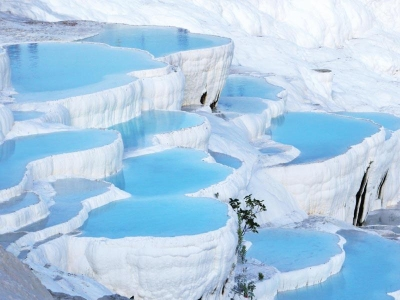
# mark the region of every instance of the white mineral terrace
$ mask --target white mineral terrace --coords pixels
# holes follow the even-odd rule
[[[400,283],[400,215],[399,211],[400,129],[398,90],[400,60],[399,51],[400,1],[330,0],[323,2],[308,0],[297,3],[288,0],[244,1],[154,1],[149,5],[137,0],[80,1],[40,0],[5,0],[0,3],[0,245],[27,264],[48,291],[91,299],[114,294],[137,299],[247,299],[235,292],[243,275],[245,283],[255,282],[255,299],[297,300],[318,299],[399,299]],[[4,254],[0,248],[0,278],[0,298],[24,299],[28,290],[33,300],[51,298],[30,273]],[[267,210],[257,214],[258,233],[249,232],[244,236],[247,261],[240,263],[236,251],[238,240],[238,217],[229,204],[230,197],[241,200],[250,193],[254,199],[264,200]],[[17,281],[12,270],[22,272]]]

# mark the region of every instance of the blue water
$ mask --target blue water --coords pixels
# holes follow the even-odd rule
[[[346,258],[341,272],[331,277],[323,283],[316,285],[288,292],[279,293],[276,300],[309,300],[314,299],[335,300],[339,299],[344,300],[363,300],[368,299],[375,300],[394,299],[386,295],[386,293],[400,290],[400,244],[377,236],[367,234],[362,232],[350,231],[341,231],[339,232],[348,242],[343,246],[346,253]]]
[[[242,162],[238,159],[229,155],[217,152],[209,151],[210,155],[214,158],[216,162],[233,168],[236,169],[240,168],[242,164]]]
[[[146,198],[122,200],[97,209],[91,213],[89,218],[82,228],[83,230],[83,236],[97,237],[120,238],[131,236],[148,236],[165,237],[198,234],[218,229],[224,226],[227,220],[227,208],[226,204],[212,199],[202,198],[190,198],[182,196],[166,197],[158,198]]]
[[[201,160],[207,157],[204,152],[190,149],[175,148],[173,149],[151,154],[130,158],[124,160],[123,174],[125,190],[134,196],[141,197],[147,197],[171,195],[180,195],[188,193],[192,193],[216,183],[222,181],[232,173],[232,169],[218,164],[208,163]]]
[[[367,121],[343,117],[331,114],[315,113],[287,113],[275,126],[271,127],[272,139],[277,142],[285,144],[292,145],[301,151],[300,155],[289,164],[306,163],[324,160],[344,153],[352,146],[361,143],[367,137],[371,136],[379,131],[379,127]]]
[[[218,103],[218,108],[223,112],[235,112],[243,114],[257,114],[261,113],[268,108],[268,104],[266,104],[263,100],[254,98],[237,97],[221,97]]]
[[[272,100],[279,100],[277,94],[284,90],[280,87],[276,86],[269,83],[263,78],[256,77],[252,76],[236,75],[230,75],[227,79],[226,83],[221,93],[221,97],[254,97]]]
[[[22,121],[39,118],[45,114],[43,112],[33,111],[13,111],[14,121]]]
[[[47,218],[25,228],[24,231],[36,231],[44,228],[49,227],[67,222],[72,218],[78,215],[79,211],[83,208],[81,202],[86,199],[102,194],[108,191],[110,184],[102,181],[93,181],[85,179],[72,178],[68,179],[63,179],[53,182],[52,185],[56,193],[53,199],[55,203],[49,209],[50,214]]]
[[[390,131],[395,131],[400,129],[400,118],[390,114],[384,113],[362,112],[339,112],[338,114],[360,118],[372,120],[374,122],[381,125],[387,129],[392,130]]]
[[[150,56],[143,52],[126,49],[117,49],[105,45],[76,43],[36,43],[34,44],[19,44],[6,47],[11,63],[11,83],[18,94],[14,97],[19,101],[24,102],[47,101],[91,93],[126,84],[135,80],[126,74],[135,70],[158,68],[166,64],[152,60]]]
[[[87,221],[82,228],[83,236],[118,238],[129,236],[172,236],[197,234],[215,230],[225,225],[227,220],[227,205],[213,199],[184,197],[184,194],[194,192],[223,180],[231,173],[233,169],[217,164],[212,164],[201,161],[208,156],[203,151],[175,148],[171,150],[125,159],[122,173],[107,179],[131,194],[132,198],[112,203],[91,212]]]
[[[111,127],[109,128],[117,130],[121,133],[125,148],[140,148],[152,145],[151,141],[153,136],[156,134],[169,132],[200,125],[204,122],[203,118],[197,115],[178,111],[145,111],[138,117],[132,119],[132,120]]]
[[[28,136],[5,141],[0,147],[0,189],[4,189],[12,187],[18,184],[21,180],[26,170],[26,166],[29,162],[49,156],[63,153],[67,153],[81,151],[110,144],[117,139],[117,132],[100,130],[81,130],[79,131],[72,131]]]
[[[282,272],[286,272],[305,268],[326,263],[332,257],[342,252],[338,245],[339,239],[336,235],[317,231],[294,229],[261,229],[258,234],[250,233],[246,234],[246,240],[252,242],[252,246],[248,249],[247,258],[254,258],[264,263],[275,267]]]
[[[177,52],[182,51],[213,47],[227,44],[231,41],[226,38],[204,35],[190,33],[185,29],[170,27],[144,26],[110,25],[108,25],[102,32],[95,36],[84,39],[83,41],[104,43],[110,45],[118,47],[135,48],[145,50],[157,57],[163,56]]]
[[[37,195],[33,193],[29,192],[30,193],[24,193],[21,195],[12,198],[8,201],[3,203],[0,203],[0,215],[4,214],[8,214],[16,211],[29,206],[39,203],[39,199]]]

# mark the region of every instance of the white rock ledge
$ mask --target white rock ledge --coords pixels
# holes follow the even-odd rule
[[[11,213],[5,214],[0,215],[0,234],[9,233],[31,224],[45,218],[49,215],[49,211],[46,202],[39,196],[39,202],[23,208]]]
[[[209,139],[211,134],[211,125],[206,117],[201,117],[204,121],[199,125],[190,127],[175,131],[159,134],[154,135],[152,141],[154,145],[162,145],[168,147],[177,147],[192,148],[207,151]]]
[[[122,167],[123,146],[123,142],[119,132],[116,139],[110,144],[104,146],[76,152],[54,155],[31,162],[27,165],[25,174],[18,185],[6,189],[0,190],[0,202],[4,202],[13,197],[22,194],[24,190],[29,190],[32,186],[34,180],[44,179],[53,176],[82,177],[90,179],[97,179],[104,178],[119,171]]]
[[[184,100],[182,104],[185,106],[192,105],[211,105],[217,101],[227,78],[233,57],[234,47],[233,41],[230,40],[228,44],[212,47],[178,52],[162,57],[158,58],[158,60],[168,63],[169,65],[178,66],[182,69],[185,79]],[[206,93],[203,103],[200,102],[201,98]]]
[[[176,110],[180,109],[183,97],[184,82],[184,78],[180,69],[169,66],[153,70],[136,71],[131,73],[132,77],[132,82],[128,84],[113,88],[89,94],[85,94],[58,100],[45,102],[46,105],[62,105],[69,111],[70,125],[81,128],[106,128],[116,124],[124,122],[140,115],[143,110],[155,109],[172,110]],[[9,106],[14,110],[23,110],[40,108],[43,103],[15,103]],[[151,75],[156,77],[149,77]]]
[[[332,158],[322,161],[303,164],[291,164],[274,166],[265,169],[268,174],[284,186],[295,199],[303,210],[311,215],[324,215],[328,216],[351,223],[353,222],[354,212],[356,204],[356,195],[360,187],[362,179],[371,161],[374,161],[380,154],[378,151],[385,141],[385,132],[382,127],[379,132],[371,136],[366,138],[360,143],[351,147],[347,152]],[[369,177],[368,186],[376,189],[379,183],[376,179]],[[369,206],[367,200],[364,205],[364,213],[368,212]],[[303,174],[307,174],[306,178]]]
[[[217,230],[197,235],[170,237],[129,237],[121,239],[93,238],[85,237],[63,236],[46,243],[31,251],[28,256],[28,262],[43,265],[49,263],[68,272],[86,275],[96,280],[116,293],[130,297],[134,295],[136,299],[210,299],[220,299],[225,284],[232,274],[232,263],[236,261],[235,248],[237,241],[237,221],[234,213],[229,207],[229,218],[225,226]]]

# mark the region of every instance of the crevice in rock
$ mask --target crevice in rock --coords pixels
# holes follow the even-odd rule
[[[361,226],[363,222],[362,223],[362,219],[364,211],[365,201],[368,183],[368,175],[372,162],[370,162],[370,163],[366,170],[364,174],[361,182],[360,187],[356,195],[356,202],[354,211],[353,224],[353,225],[357,226]]]
[[[203,105],[206,103],[207,93],[207,91],[203,93],[200,100],[200,103]]]
[[[384,185],[386,181],[388,175],[389,169],[384,173],[384,174],[382,178],[378,187],[377,194],[378,199],[381,199],[381,203],[383,204],[383,191]]]
[[[215,109],[219,100],[220,94],[221,93],[218,93],[214,101],[210,104],[210,108],[213,110]]]

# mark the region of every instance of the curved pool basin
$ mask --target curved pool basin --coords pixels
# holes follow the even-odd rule
[[[221,164],[235,169],[239,169],[241,167],[242,163],[239,159],[223,153],[215,152],[209,150],[210,155],[214,158],[216,162]]]
[[[275,228],[271,229],[265,229],[259,230],[259,234],[251,233],[246,234],[246,239],[252,243],[251,247],[247,252],[247,257],[256,259],[267,265],[273,266],[282,272],[287,272],[306,268],[323,264],[327,262],[330,258],[342,252],[338,244],[339,240],[338,236],[328,233],[317,231],[298,229],[286,229]]]
[[[2,203],[0,203],[0,217],[4,214],[8,214],[35,204],[39,203],[39,198],[35,193],[29,192],[28,192],[12,198],[6,202]]]
[[[53,155],[82,151],[110,144],[118,138],[117,132],[113,131],[96,130],[88,129],[90,130],[70,131],[53,133],[28,136],[5,141],[0,147],[0,190],[16,186],[21,180],[26,170],[27,164],[33,161]]]
[[[283,88],[273,85],[267,82],[264,78],[251,76],[241,75],[230,75],[227,79],[226,83],[221,93],[221,97],[253,97],[266,99],[271,100],[279,100],[278,94],[283,91]]]
[[[344,247],[346,258],[341,272],[332,276],[326,281],[320,284],[292,291],[278,293],[276,300],[301,300],[318,299],[335,300],[339,299],[346,300],[352,300],[371,299],[375,300],[394,299],[386,294],[400,289],[400,244],[383,238],[379,236],[357,231],[339,231],[339,234],[343,236],[347,241]]]
[[[295,112],[285,114],[284,117],[279,119],[279,122],[270,128],[271,136],[274,141],[284,144],[291,145],[299,149],[301,153],[297,158],[290,162],[290,164],[307,163],[325,160],[344,153],[352,146],[360,143],[366,138],[380,131],[379,127],[372,123],[364,120],[349,118],[333,114],[317,113]]]
[[[91,212],[88,219],[81,229],[84,236],[114,238],[121,238],[131,236],[156,236],[161,237],[198,234],[218,229],[224,226],[228,218],[228,212],[227,205],[214,199],[185,197],[184,194],[197,191],[223,180],[231,173],[233,169],[217,164],[208,163],[203,161],[207,156],[205,152],[196,150],[175,148],[166,151],[125,159],[122,174],[106,179],[130,193],[133,197],[108,204]]]
[[[34,119],[39,118],[45,114],[44,112],[34,111],[12,111],[14,117],[14,121],[22,121]]]
[[[187,113],[180,111],[145,111],[138,117],[132,119],[132,120],[111,127],[108,129],[113,129],[118,131],[121,133],[125,149],[130,148],[140,148],[150,146],[152,145],[152,137],[156,134],[165,133],[191,127],[197,126],[203,123],[204,119],[198,115]]]
[[[165,56],[176,52],[214,47],[230,43],[230,39],[214,36],[190,33],[188,30],[180,28],[151,26],[133,26],[113,24],[114,25],[106,25],[104,29],[97,35],[84,39],[85,42],[91,42],[104,43],[112,46],[119,47],[142,49],[149,52],[156,57]]]
[[[135,80],[126,74],[133,71],[165,67],[164,63],[153,60],[149,55],[144,52],[110,47],[106,45],[87,43],[33,43],[10,45],[5,48],[10,59],[11,71],[11,83],[17,94],[13,97],[19,102],[37,102],[61,99],[69,97],[92,93],[124,85]]]
[[[218,103],[218,107],[223,113],[230,112],[242,114],[259,114],[268,108],[268,104],[261,99],[245,97],[221,97]]]
[[[180,196],[161,197],[152,198],[143,198],[137,199],[133,198],[117,201],[97,209],[91,212],[88,219],[81,228],[83,237],[104,237],[113,239],[136,236],[144,236],[167,237],[199,234],[219,229],[225,225],[228,219],[228,212],[227,205],[214,199],[204,198],[192,198]]]
[[[337,114],[358,118],[367,119],[372,121],[392,131],[395,131],[400,129],[400,118],[390,114],[386,113],[364,112],[340,112]]]

